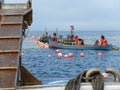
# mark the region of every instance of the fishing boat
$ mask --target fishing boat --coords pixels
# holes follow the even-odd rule
[[[41,42],[48,43],[49,41],[49,37],[45,37],[47,36],[43,34],[43,35],[40,36],[39,41]]]
[[[51,40],[49,42],[49,47],[52,48],[57,48],[61,49],[59,48],[64,49],[72,49],[85,50],[111,50],[111,45],[104,46],[100,46],[99,44],[99,46],[89,45],[85,44],[87,45],[75,45],[74,42],[66,43],[64,43],[60,42],[56,43]]]

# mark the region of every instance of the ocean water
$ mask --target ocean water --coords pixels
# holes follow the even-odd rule
[[[36,45],[36,44],[28,40],[23,42],[23,48],[22,52],[24,52],[24,56],[22,58],[22,64],[37,78],[43,82],[43,84],[47,84],[62,83],[66,83],[69,79],[73,78],[85,70],[87,70],[93,68],[100,68],[102,74],[102,72],[104,72],[106,67],[109,67],[114,69],[120,72],[120,51],[118,50],[108,50],[110,51],[102,50],[74,50],[60,49],[60,50],[63,55],[67,54],[71,52],[74,56],[71,58],[66,58],[62,57],[61,59],[58,58],[56,53],[56,49],[45,48],[41,48],[40,45]],[[74,35],[78,35],[80,39],[81,38],[84,39],[85,44],[94,44],[94,42],[96,39],[100,39],[100,35],[104,35],[108,42],[109,43],[118,47],[120,47],[120,31],[74,31]],[[42,31],[30,31],[30,34],[32,35],[36,35],[36,40],[43,34],[46,32]],[[56,34],[65,36],[69,34],[71,33],[68,31],[60,31]],[[80,53],[84,53],[85,56],[84,57],[80,57]],[[54,31],[48,31],[48,32],[51,36],[53,32],[56,32]],[[98,53],[102,53],[102,56],[100,57],[99,58]],[[51,57],[48,57],[48,55],[51,55]],[[30,37],[30,36],[28,37],[29,39]]]

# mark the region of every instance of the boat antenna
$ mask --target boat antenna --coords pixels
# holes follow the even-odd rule
[[[58,28],[56,28],[56,33],[57,35],[55,36],[58,36]]]
[[[45,27],[44,31],[45,29],[45,34],[47,32],[47,28]]]
[[[74,30],[74,26],[73,25],[69,26],[71,27],[71,36],[74,36],[73,32]]]

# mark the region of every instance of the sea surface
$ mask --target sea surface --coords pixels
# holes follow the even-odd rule
[[[120,72],[120,50],[79,50],[74,50],[60,49],[60,50],[63,55],[67,54],[71,52],[74,56],[71,58],[66,58],[62,57],[61,59],[57,57],[56,50],[57,49],[43,48],[38,44],[36,44],[30,40],[24,40],[23,43],[22,51],[24,54],[22,57],[22,64],[37,78],[42,81],[43,84],[51,84],[66,83],[69,79],[73,78],[85,70],[87,70],[93,68],[100,68],[102,74],[102,72],[104,72],[106,67],[109,67],[114,69]],[[80,39],[81,38],[84,39],[85,44],[94,44],[95,40],[100,40],[100,36],[103,35],[104,35],[106,39],[107,39],[109,44],[116,45],[114,46],[120,47],[120,31],[116,31],[112,30],[114,31],[74,31],[74,35],[78,35]],[[30,31],[28,36],[25,38],[31,39],[32,36],[36,36],[37,37],[32,39],[38,40],[41,35],[46,33],[44,32],[46,31]],[[48,31],[48,34],[51,35],[55,32],[59,35],[57,36],[61,35],[64,37],[69,34],[70,34],[70,31]],[[80,53],[84,53],[84,57],[80,57]],[[98,56],[99,53],[102,53],[102,56]],[[48,56],[51,55],[51,57]]]

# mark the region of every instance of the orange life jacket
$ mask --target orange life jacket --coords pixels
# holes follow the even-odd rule
[[[78,44],[79,39],[77,38],[75,38],[75,45],[79,45]]]
[[[107,46],[108,45],[108,41],[106,40],[104,40],[103,46]]]
[[[101,39],[101,44],[103,47],[104,41],[104,39]]]

